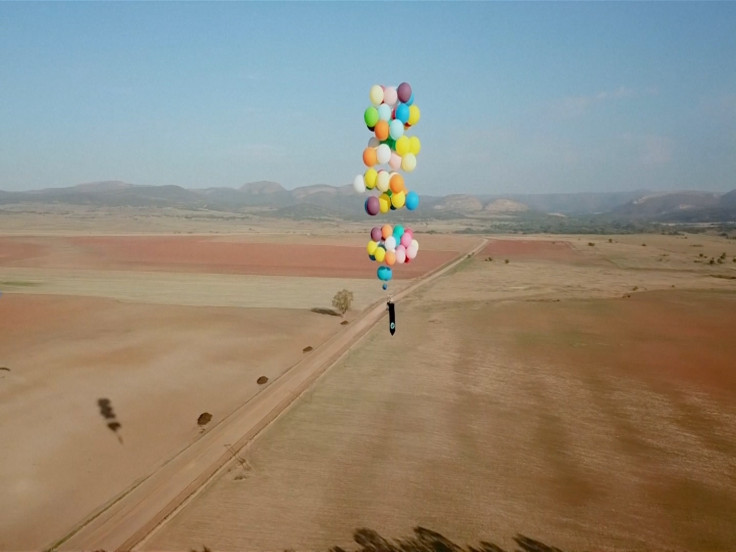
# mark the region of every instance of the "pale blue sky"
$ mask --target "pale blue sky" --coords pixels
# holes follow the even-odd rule
[[[370,136],[362,121],[371,85],[410,82],[423,117],[411,132],[423,141],[416,170],[405,178],[408,186],[420,193],[523,193],[653,189],[729,190],[736,188],[736,2],[371,2],[60,2],[56,3],[0,2],[0,190],[17,190],[64,186],[100,180],[118,180],[147,185],[175,184],[191,188],[218,186],[236,187],[255,180],[274,180],[289,188],[311,184],[346,185],[364,170],[361,153]]]

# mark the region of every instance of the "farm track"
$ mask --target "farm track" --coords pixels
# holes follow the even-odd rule
[[[284,412],[322,375],[351,349],[356,346],[367,332],[384,317],[386,308],[382,300],[365,309],[358,318],[320,346],[219,423],[210,429],[199,439],[162,464],[158,469],[139,481],[84,520],[71,532],[46,548],[53,550],[131,550],[191,499],[217,475],[231,463],[241,449],[253,441],[259,433]],[[477,245],[433,271],[421,277],[393,296],[394,300],[399,300],[440,276],[455,268],[466,259],[483,250],[489,240],[483,239]]]

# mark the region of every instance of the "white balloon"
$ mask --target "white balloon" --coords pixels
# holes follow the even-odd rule
[[[377,160],[379,164],[385,164],[389,162],[391,158],[391,150],[388,144],[382,144],[378,146],[376,151],[377,155]]]
[[[385,241],[385,245],[387,250],[390,251],[395,251],[396,249],[396,240],[394,236],[389,236]]]
[[[356,192],[361,193],[363,193],[366,189],[365,183],[363,175],[357,175],[354,180],[353,182],[353,186]]]
[[[382,170],[378,172],[376,182],[376,187],[380,192],[385,192],[389,189],[390,179],[390,175],[386,170]]]

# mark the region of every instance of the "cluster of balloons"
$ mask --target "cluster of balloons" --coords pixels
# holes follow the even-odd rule
[[[402,173],[410,173],[416,168],[417,156],[421,149],[421,141],[415,136],[409,136],[407,131],[420,120],[420,111],[414,102],[414,95],[410,85],[404,81],[397,87],[392,86],[374,85],[370,88],[369,96],[371,104],[364,112],[364,122],[372,135],[363,153],[363,161],[366,168],[365,172],[356,176],[353,183],[355,190],[360,193],[373,192],[364,202],[365,213],[374,216],[403,208],[413,211],[419,206],[419,195],[407,188]],[[372,228],[367,250],[371,259],[383,264],[377,270],[377,277],[384,282],[383,289],[387,289],[387,283],[392,277],[392,266],[409,262],[416,257],[418,246],[411,230],[399,225],[387,225]]]
[[[377,262],[386,264],[378,268],[377,275],[380,280],[387,282],[393,277],[391,267],[397,264],[408,263],[416,257],[419,247],[419,243],[413,236],[413,231],[400,225],[393,226],[386,224],[381,227],[377,226],[372,228],[369,241],[366,248],[370,259]]]
[[[419,196],[406,188],[403,177],[399,171],[412,172],[416,167],[418,155],[421,149],[421,142],[417,136],[407,136],[406,131],[418,122],[420,117],[420,110],[414,103],[414,95],[410,85],[404,81],[398,87],[377,85],[371,87],[369,95],[371,104],[364,112],[364,121],[369,131],[373,134],[363,152],[363,162],[367,168],[364,173],[355,177],[353,185],[357,192],[376,190],[380,195],[367,198],[364,205],[366,213],[372,216],[405,207],[409,210],[415,210],[419,204]]]

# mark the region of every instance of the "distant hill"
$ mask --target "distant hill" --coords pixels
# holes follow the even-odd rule
[[[316,184],[288,190],[275,181],[261,181],[246,183],[239,188],[215,187],[204,189],[187,189],[176,185],[146,186],[117,181],[103,181],[86,183],[64,188],[52,188],[20,192],[0,191],[0,205],[31,203],[49,203],[106,206],[165,207],[235,211],[257,208],[260,213],[292,218],[332,218],[354,220],[364,217],[362,203],[367,195],[356,194],[351,185],[335,186]],[[643,190],[625,192],[542,194],[507,194],[491,195],[453,194],[441,197],[421,195],[420,210],[405,213],[406,220],[461,218],[521,217],[555,215],[598,217],[608,220],[666,222],[695,222],[736,221],[736,190],[726,193],[691,191],[663,192],[654,193]]]

